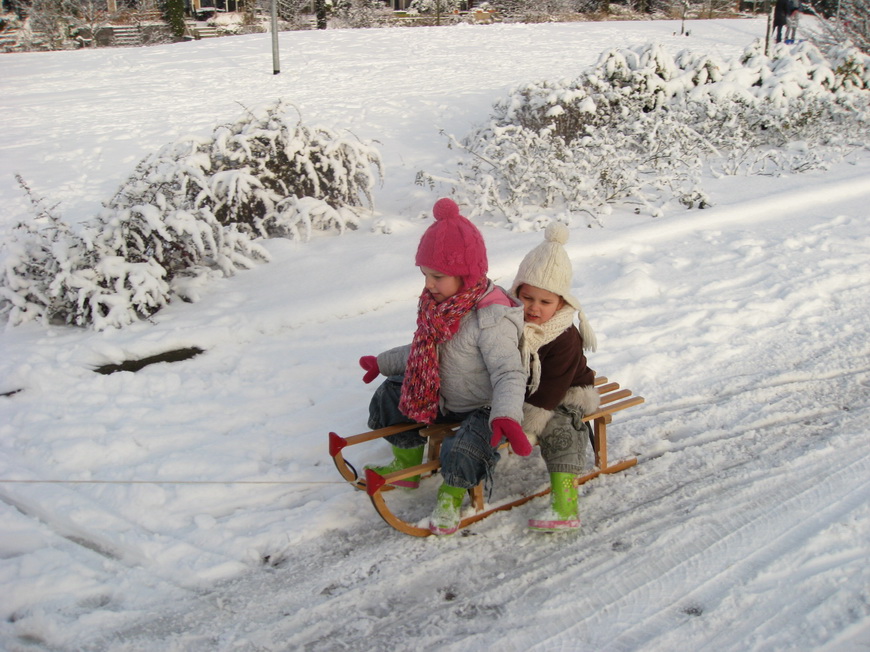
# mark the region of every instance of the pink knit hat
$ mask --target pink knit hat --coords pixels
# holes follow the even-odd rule
[[[486,250],[483,238],[479,230],[466,218],[460,215],[458,205],[450,198],[442,198],[435,203],[433,210],[435,221],[424,233],[419,244],[415,261],[416,265],[428,267],[447,275],[462,277],[464,287],[470,287],[487,274],[488,266]]]

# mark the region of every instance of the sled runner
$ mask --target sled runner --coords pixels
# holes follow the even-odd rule
[[[445,437],[451,436],[459,423],[426,425],[418,423],[407,423],[371,431],[344,438],[333,432],[329,432],[329,451],[340,474],[354,487],[368,494],[376,510],[387,523],[401,532],[414,536],[427,536],[431,533],[428,527],[404,520],[392,511],[385,501],[384,494],[396,488],[389,483],[419,475],[425,478],[437,473],[440,466],[440,448]],[[421,464],[382,476],[368,468],[362,478],[354,466],[344,459],[344,448],[414,429],[428,439],[426,459]],[[602,399],[598,411],[584,417],[583,421],[591,423],[595,463],[592,471],[575,479],[575,484],[580,485],[602,474],[612,474],[629,468],[637,463],[637,458],[629,458],[610,464],[607,453],[607,425],[611,423],[613,414],[644,402],[644,397],[632,395],[631,390],[620,388],[619,384],[604,377],[597,377],[594,383]],[[473,512],[461,519],[460,529],[485,518],[494,512],[507,510],[549,493],[550,487],[493,505],[485,505],[483,483],[469,490]],[[505,448],[509,445],[504,442],[500,448]]]

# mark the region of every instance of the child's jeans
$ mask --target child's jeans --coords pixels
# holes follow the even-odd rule
[[[462,422],[454,436],[446,437],[442,444],[440,456],[442,475],[445,483],[451,486],[470,489],[485,479],[489,482],[500,455],[490,444],[492,432],[489,422],[490,408],[486,406],[467,413],[440,412],[435,423]],[[408,423],[412,421],[398,410],[398,404],[400,399],[403,376],[389,376],[378,388],[371,399],[368,425],[372,430],[402,423]],[[416,429],[385,437],[390,444],[399,448],[415,448],[426,444],[426,438],[419,435]]]

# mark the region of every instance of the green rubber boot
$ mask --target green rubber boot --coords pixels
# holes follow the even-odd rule
[[[421,464],[424,452],[424,446],[409,449],[391,446],[394,457],[392,461],[383,466],[374,466],[368,465],[364,468],[369,469],[382,476],[393,472],[403,470]],[[419,487],[420,479],[420,475],[416,475],[405,479],[392,482],[391,485],[410,489],[415,489]]]
[[[529,520],[528,526],[531,530],[543,532],[553,532],[578,529],[580,525],[578,513],[578,495],[577,488],[574,483],[574,475],[567,473],[550,473],[551,487],[551,499],[549,508],[537,517]]]
[[[438,492],[435,508],[430,519],[429,528],[431,532],[437,535],[447,535],[455,533],[458,529],[461,518],[460,513],[462,503],[467,490],[462,488],[454,487],[443,483]]]

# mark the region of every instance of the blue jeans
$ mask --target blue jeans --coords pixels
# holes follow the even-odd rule
[[[490,408],[486,406],[467,413],[439,412],[436,423],[461,422],[460,426],[454,435],[444,439],[440,452],[441,473],[446,484],[456,487],[470,489],[484,480],[491,486],[492,474],[501,454],[490,445],[492,431],[489,424]],[[403,375],[389,376],[377,389],[370,402],[369,428],[376,429],[412,421],[398,410],[401,393]],[[386,437],[389,443],[399,448],[415,448],[425,445],[426,439],[413,430]]]

